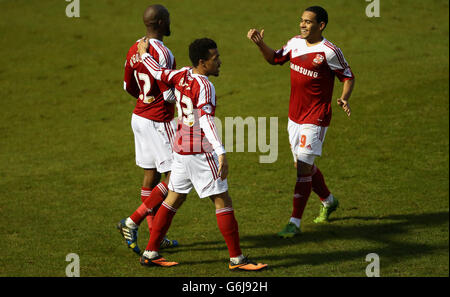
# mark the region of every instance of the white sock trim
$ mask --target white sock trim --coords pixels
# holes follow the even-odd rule
[[[138,225],[129,217],[125,220],[125,225],[129,228],[134,229],[136,229],[140,226]]]
[[[231,207],[224,207],[226,208],[216,209],[216,214],[218,214],[226,212],[231,212],[235,210]]]
[[[145,256],[147,258],[151,259],[155,258],[159,256],[159,253],[157,251],[153,251],[145,250],[143,254],[143,256]]]
[[[244,257],[242,254],[237,257],[234,257],[230,258],[230,262],[234,263],[232,264],[237,264],[241,262],[244,258]]]
[[[322,203],[325,207],[329,207],[330,206],[334,203],[334,197],[330,192],[330,194],[326,199],[322,201]]]
[[[164,202],[163,201],[162,206],[163,206],[170,210],[171,211],[175,213],[177,212],[177,209],[176,209],[169,205]]]
[[[298,227],[296,228],[300,228],[301,219],[296,218],[292,217],[291,217],[289,222],[294,224]]]

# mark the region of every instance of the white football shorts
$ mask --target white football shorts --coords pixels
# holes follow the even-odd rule
[[[132,115],[131,124],[134,135],[135,141],[136,165],[145,169],[155,169],[161,173],[165,173],[171,170],[173,155],[172,145],[175,134],[175,125],[173,121],[169,122],[157,122],[144,118],[133,113]]]
[[[288,124],[288,132],[291,149],[294,158],[294,162],[298,160],[312,165],[316,156],[321,156],[323,144],[328,127],[324,127],[311,124],[299,124],[289,119]]]
[[[205,198],[228,191],[227,179],[223,180],[220,177],[218,171],[219,165],[218,158],[215,152],[210,153],[204,153],[188,155],[183,155],[176,153],[173,154],[172,170],[168,187],[171,191],[182,194],[187,194],[194,188],[200,198]]]

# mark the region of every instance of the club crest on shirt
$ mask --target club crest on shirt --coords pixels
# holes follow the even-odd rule
[[[203,106],[202,109],[205,113],[210,114],[211,114],[213,110],[211,105],[209,104],[207,104]]]
[[[316,67],[319,66],[324,60],[324,56],[320,54],[317,54],[313,60],[312,64],[314,64],[312,65]]]

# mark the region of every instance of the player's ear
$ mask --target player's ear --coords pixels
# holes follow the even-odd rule
[[[325,22],[322,21],[319,26],[320,31],[323,31],[324,30],[326,26]]]

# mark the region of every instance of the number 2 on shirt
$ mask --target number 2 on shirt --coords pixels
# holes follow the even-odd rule
[[[148,75],[144,73],[137,73],[139,80],[144,82],[143,88],[143,92],[141,93],[144,93],[139,96],[139,99],[143,101],[143,103],[148,104],[152,103],[155,99],[155,97],[154,96],[150,96],[148,95],[151,89],[151,84],[150,79]]]

